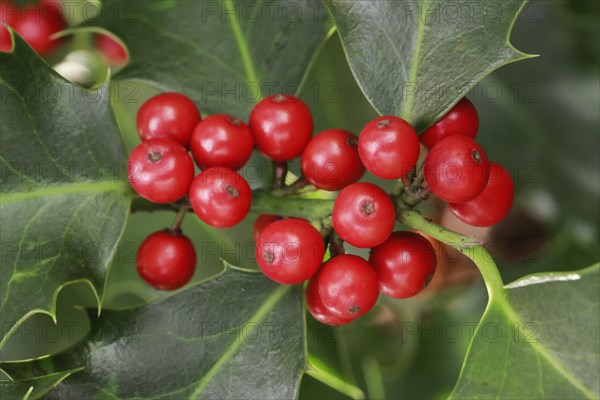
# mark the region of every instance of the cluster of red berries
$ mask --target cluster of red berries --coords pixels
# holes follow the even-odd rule
[[[468,99],[462,99],[451,111],[419,137],[410,124],[398,117],[382,116],[368,123],[358,137],[342,129],[328,129],[313,137],[312,113],[302,101],[292,96],[280,94],[268,97],[257,104],[251,112],[248,125],[232,115],[216,114],[203,119],[193,101],[181,94],[165,93],[152,98],[142,105],[137,116],[137,126],[142,142],[129,156],[128,173],[131,184],[141,197],[156,203],[173,203],[188,195],[190,206],[201,220],[214,227],[223,228],[234,226],[246,217],[251,207],[252,193],[248,184],[237,171],[248,161],[254,148],[276,163],[283,163],[301,156],[301,182],[322,190],[341,191],[334,203],[330,225],[322,233],[306,220],[261,214],[254,226],[257,264],[267,277],[280,284],[298,284],[308,280],[306,295],[308,310],[321,322],[336,325],[345,324],[364,314],[375,305],[379,292],[394,298],[407,298],[419,293],[427,283],[435,270],[437,261],[434,249],[428,239],[414,232],[401,231],[393,232],[396,219],[396,206],[391,196],[375,184],[358,182],[366,170],[383,179],[402,179],[408,190],[418,182],[420,195],[431,193],[450,204],[450,209],[462,220],[473,225],[486,226],[496,223],[508,213],[513,199],[513,185],[509,173],[497,164],[489,163],[485,152],[474,140],[479,124],[477,112]],[[190,280],[195,268],[195,252],[192,244],[175,225],[175,229],[153,233],[142,245],[138,253],[137,266],[141,277],[158,289],[175,289]],[[356,247],[371,249],[369,260],[344,253],[343,242]],[[417,168],[422,143],[430,149],[422,165]],[[331,258],[323,264],[328,243]],[[201,171],[195,177],[194,161]]]
[[[22,7],[19,6],[10,1],[0,0],[0,51],[8,52],[12,50],[12,43],[9,32],[4,24],[11,27],[24,38],[35,51],[42,55],[46,55],[55,49],[61,41],[52,38],[52,35],[66,28],[67,24],[63,16],[62,8],[59,0],[40,0]]]
[[[331,258],[324,264],[325,246],[321,233],[305,220],[292,218],[278,220],[273,216],[260,216],[255,224],[256,250],[257,263],[266,276],[276,282],[284,284],[298,284],[308,280],[305,296],[308,310],[320,322],[332,325],[346,324],[363,315],[375,305],[380,291],[387,296],[398,299],[414,296],[426,286],[436,268],[437,260],[434,248],[428,240],[417,233],[406,231],[392,232],[395,217],[393,206],[382,199],[390,200],[387,194],[377,187],[368,183],[356,183],[349,186],[356,193],[360,193],[353,203],[343,201],[340,207],[347,208],[346,214],[355,214],[360,217],[356,226],[359,231],[370,224],[367,235],[380,237],[372,248],[368,262],[357,255],[337,254],[339,249],[330,248]],[[361,212],[366,208],[373,210],[388,207],[383,213],[365,215]],[[370,218],[381,218],[385,227],[381,227],[380,221],[374,221]],[[361,242],[364,247],[371,247],[371,243]],[[357,245],[356,240],[348,243]],[[334,207],[334,219],[337,212]]]
[[[325,248],[320,233],[306,221],[295,219],[276,220],[275,216],[261,216],[255,224],[256,260],[263,272],[274,281],[285,284],[296,284],[308,280],[306,295],[307,308],[318,321],[334,325],[346,324],[370,310],[376,302],[379,292],[393,298],[406,298],[417,294],[425,287],[435,270],[437,261],[433,246],[427,239],[413,232],[393,232],[397,211],[390,196],[378,186],[368,183],[356,183],[366,168],[374,175],[384,179],[404,179],[408,187],[414,183],[406,177],[416,168],[420,153],[420,142],[430,150],[421,166],[422,180],[412,179],[419,184],[420,195],[431,192],[448,203],[451,211],[461,220],[474,226],[490,226],[503,219],[511,208],[514,193],[513,182],[508,172],[498,164],[490,163],[483,149],[474,141],[479,125],[478,112],[469,100],[463,99],[448,113],[419,137],[410,124],[398,117],[383,116],[368,123],[357,138],[346,132],[344,136],[336,130],[323,132],[310,141],[302,157],[302,172],[305,179],[318,188],[328,190],[341,190],[334,204],[332,215],[333,229],[342,241],[357,247],[371,249],[368,261],[354,255],[339,254],[337,249],[330,260],[322,264]]]

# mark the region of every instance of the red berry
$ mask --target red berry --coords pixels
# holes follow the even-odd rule
[[[102,55],[110,65],[116,66],[120,66],[126,64],[128,59],[128,55],[125,49],[122,44],[109,35],[103,34],[99,34],[95,36],[95,44],[97,49]]]
[[[412,126],[403,119],[392,116],[383,116],[369,122],[363,129],[359,136],[358,150],[362,161],[367,169],[376,176],[385,179],[397,179],[406,176],[415,166],[419,158],[420,148],[418,137]]]
[[[128,165],[128,175],[129,181],[134,190],[142,197],[155,203],[168,203],[176,201],[186,195],[194,176],[194,164],[186,150],[176,142],[168,139],[152,139],[143,142],[134,149],[130,155]]]
[[[254,140],[250,129],[238,118],[223,114],[216,114],[208,117],[198,124],[195,128],[192,135],[190,146],[195,160],[198,166],[203,169],[215,166],[222,166],[235,170],[239,169],[247,162],[251,155],[254,145]]]
[[[267,157],[275,161],[287,161],[299,156],[302,152],[312,137],[313,122],[310,110],[301,100],[291,95],[277,94],[264,99],[257,104],[252,111],[249,118],[249,125],[254,137],[258,150]]]
[[[13,27],[18,19],[19,14],[19,10],[15,4],[9,1],[0,0],[0,22],[4,23],[9,26]]]
[[[198,109],[192,100],[183,94],[170,92],[157,95],[149,99],[142,105],[137,114],[137,128],[142,140],[161,138],[166,138],[176,141],[186,148],[189,148],[190,140],[194,129],[201,119]]]
[[[62,11],[57,3],[40,2],[40,4],[32,4],[27,6],[20,10],[19,17],[14,23],[13,27],[33,49],[41,55],[46,55],[52,51],[60,44],[61,40],[49,38],[54,34],[66,28],[66,23],[62,15]]]
[[[318,284],[318,292],[325,307],[335,315],[345,319],[354,319],[363,315],[371,309],[377,301],[379,290],[378,280],[374,270],[368,262],[358,256],[345,254],[335,257],[326,262],[319,273]]]
[[[358,181],[364,173],[365,168],[360,159],[357,148],[358,138],[350,132],[340,129],[328,129],[315,136],[307,145],[302,155],[301,164],[302,173],[306,180],[318,188],[333,191],[341,190],[348,185]]]
[[[250,187],[243,177],[231,169],[223,167],[213,167],[205,170],[195,177],[191,185],[189,195],[191,205],[198,217],[208,225],[219,228],[226,228],[234,226],[243,220],[249,212],[251,205],[252,195]]]
[[[323,260],[325,249],[322,237],[318,230],[305,220],[289,218],[277,221],[266,227],[256,243],[256,256],[257,264],[266,276],[276,282],[284,284],[295,284],[303,282],[312,276],[317,271]]]
[[[437,260],[433,246],[427,239],[413,232],[402,231],[393,233],[390,238],[380,245],[371,250],[369,260],[379,279],[379,286],[382,293],[390,297],[399,299],[414,296],[425,287],[436,268]]]
[[[308,281],[305,294],[307,307],[312,316],[317,320],[322,323],[335,326],[345,325],[353,321],[353,319],[347,319],[339,317],[334,314],[323,304],[318,291],[318,284],[320,273],[318,273],[311,277]]]
[[[192,243],[188,237],[180,233],[174,233],[167,230],[156,232],[147,237],[141,245],[138,251],[136,259],[136,264],[138,273],[142,279],[157,289],[162,290],[174,290],[181,287],[190,281],[194,273],[196,266],[196,255],[194,247]]]
[[[255,242],[257,242],[259,237],[267,226],[280,219],[280,217],[276,215],[266,214],[262,214],[256,219],[253,228],[253,234]]]
[[[486,185],[489,177],[489,164],[487,156],[482,147],[471,138],[460,135],[455,135],[444,138],[431,149],[425,160],[425,179],[432,192],[441,199],[447,202],[458,203],[472,199],[482,192]]]
[[[12,51],[13,45],[11,35],[7,27],[1,22],[0,23],[0,52],[10,52]]]
[[[477,134],[479,126],[479,120],[478,113],[475,107],[467,98],[463,98],[445,115],[433,125],[418,136],[422,144],[428,148],[431,148],[443,138],[454,135],[460,135],[475,138]]]
[[[491,162],[489,179],[487,184],[483,191],[476,197],[463,203],[451,203],[449,206],[451,212],[464,222],[470,225],[481,227],[490,226],[498,223],[508,214],[512,206],[514,195],[514,186],[512,178],[507,170],[497,163]]]
[[[341,191],[334,204],[332,215],[334,229],[343,240],[354,246],[362,248],[368,248],[376,246],[382,243],[391,235],[395,222],[395,208],[390,198],[385,191],[373,184],[360,182],[348,186]]]

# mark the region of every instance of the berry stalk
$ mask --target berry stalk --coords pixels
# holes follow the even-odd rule
[[[397,212],[397,219],[412,229],[425,234],[457,250],[466,256],[474,262],[480,271],[485,282],[490,299],[501,296],[504,284],[492,257],[482,245],[480,240],[474,237],[466,236],[442,227],[439,225],[426,219],[422,214],[417,211],[408,209],[404,209]]]

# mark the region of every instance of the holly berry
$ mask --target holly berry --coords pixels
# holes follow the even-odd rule
[[[253,228],[253,234],[255,242],[257,242],[259,237],[267,226],[280,219],[280,217],[276,215],[268,214],[261,214],[255,221]]]
[[[11,35],[7,27],[1,22],[0,23],[0,52],[10,52],[12,51],[13,45]]]
[[[223,167],[213,167],[205,170],[194,178],[189,193],[190,202],[194,211],[202,221],[211,226],[219,228],[226,228],[234,226],[243,220],[249,212],[251,205],[252,195],[250,187],[243,177],[231,169]]]
[[[303,176],[309,182],[320,189],[335,191],[342,189],[348,185],[359,180],[365,172],[365,168],[360,159],[357,148],[358,138],[350,132],[340,129],[328,129],[315,136],[307,145],[302,155],[301,166]]]
[[[415,166],[419,158],[420,146],[418,137],[412,126],[403,119],[392,116],[383,116],[369,122],[363,129],[359,136],[358,150],[362,161],[367,169],[376,176],[385,179],[397,179],[406,176]]]
[[[54,50],[60,43],[61,39],[50,39],[51,36],[67,27],[66,23],[63,17],[60,5],[54,2],[43,1],[38,4],[31,4],[18,11],[18,17],[12,26],[35,51],[41,55],[46,55]]]
[[[341,191],[334,204],[332,215],[334,229],[343,240],[354,246],[362,248],[368,248],[376,246],[382,243],[391,235],[395,222],[395,208],[388,194],[376,185],[369,183],[359,182],[348,186]]]
[[[19,11],[16,5],[10,1],[0,0],[0,22],[12,27],[13,27],[18,19]]]
[[[194,176],[194,164],[186,150],[176,142],[168,139],[151,139],[143,142],[134,149],[129,158],[128,167],[128,175],[129,181],[134,190],[142,197],[155,203],[168,203],[176,201],[186,195]]]
[[[183,94],[170,92],[157,95],[149,99],[142,105],[137,114],[137,129],[142,140],[161,138],[165,138],[174,140],[186,148],[189,148],[190,140],[195,127],[201,121],[201,116],[196,106],[192,100]]]
[[[110,65],[116,66],[120,66],[126,64],[128,59],[128,55],[125,49],[121,43],[114,39],[110,36],[105,34],[99,34],[95,36],[95,44],[97,49],[102,55]]]
[[[190,281],[194,273],[196,266],[196,255],[194,247],[192,243],[188,237],[178,232],[172,232],[168,230],[153,233],[145,239],[138,250],[136,261],[136,265],[138,273],[142,279],[157,289],[162,290],[174,290],[181,287]]]
[[[378,280],[375,272],[369,263],[358,256],[345,254],[332,258],[322,266],[317,283],[319,296],[327,309],[336,316],[346,319],[355,319],[366,313],[374,306],[378,298],[379,288]]]
[[[425,179],[432,192],[441,199],[447,202],[456,203],[464,202],[472,199],[482,192],[488,182],[489,174],[489,164],[487,156],[482,147],[470,137],[459,135],[445,137],[432,148],[426,158],[424,166]]]
[[[12,38],[7,26],[13,26],[18,18],[18,8],[12,3],[1,0],[0,3],[0,52],[11,52],[13,47]]]
[[[300,155],[312,137],[313,125],[312,115],[308,107],[299,99],[291,95],[277,94],[264,99],[257,104],[252,111],[249,118],[249,126],[254,135],[258,150],[267,157],[275,161],[288,161]]]
[[[479,120],[478,113],[475,107],[467,98],[463,98],[445,115],[433,125],[418,136],[422,144],[428,148],[432,148],[437,143],[444,138],[453,135],[462,135],[472,138],[476,137],[479,127]]]
[[[480,227],[491,226],[498,223],[508,214],[512,206],[514,195],[514,183],[508,171],[497,163],[490,162],[490,171],[488,183],[484,189],[477,197],[462,203],[453,203],[449,204],[450,211],[464,222],[470,225]]]
[[[222,166],[235,170],[239,169],[247,162],[251,155],[254,147],[254,140],[250,129],[238,118],[223,114],[217,114],[208,117],[198,124],[195,128],[193,132],[190,145],[195,160],[198,166],[203,169],[213,166]]]
[[[303,282],[315,274],[322,262],[325,251],[323,240],[318,230],[305,220],[291,218],[277,221],[266,227],[256,242],[256,256],[257,264],[266,276],[276,282],[284,284],[295,284]]]
[[[420,235],[407,231],[394,232],[388,240],[371,250],[369,260],[378,277],[381,292],[390,297],[399,299],[411,297],[420,292],[429,281],[436,268],[437,260],[434,248],[428,240]]]
[[[305,294],[307,308],[313,317],[320,322],[330,325],[337,326],[348,324],[354,320],[339,317],[332,313],[323,303],[320,297],[318,289],[318,284],[320,273],[318,273],[311,277],[308,281]]]

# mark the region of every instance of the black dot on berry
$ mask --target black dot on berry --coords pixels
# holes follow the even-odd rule
[[[238,197],[240,193],[239,192],[236,188],[231,185],[227,185],[225,189],[226,189],[226,191],[230,196],[231,197]]]
[[[378,128],[384,128],[391,125],[391,120],[389,119],[385,119],[377,122],[377,124],[376,124]]]
[[[153,151],[148,153],[148,160],[153,163],[155,163],[161,160],[162,156],[162,154],[158,152],[153,152]]]
[[[273,99],[273,101],[277,103],[281,103],[285,101],[286,100],[286,96],[282,94],[277,94]]]
[[[360,306],[353,306],[348,308],[348,312],[349,312],[353,315],[354,315],[358,314],[360,310]]]
[[[481,157],[481,156],[478,150],[473,150],[471,155],[473,160],[478,164],[482,162]]]
[[[235,126],[240,126],[242,123],[242,121],[236,117],[230,116],[228,119],[229,122]]]
[[[375,210],[374,209],[374,205],[372,200],[367,200],[363,202],[362,201],[360,208],[361,212],[365,215],[368,216],[372,214]]]
[[[268,263],[270,264],[274,262],[275,256],[271,251],[266,251],[263,256],[263,260]]]
[[[352,136],[347,139],[347,144],[353,147],[357,147],[358,143],[358,139],[356,137]]]

